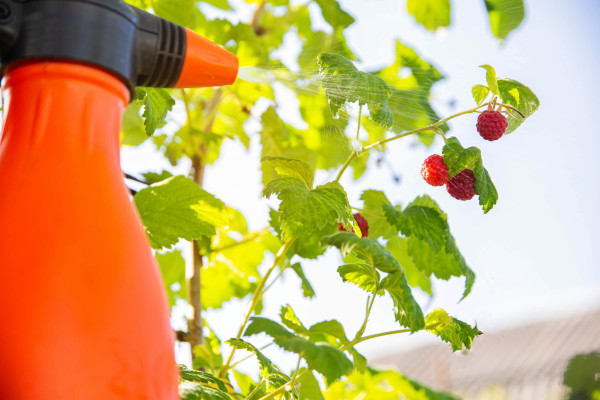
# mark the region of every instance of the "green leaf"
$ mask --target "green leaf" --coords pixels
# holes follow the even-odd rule
[[[300,384],[298,400],[323,400],[323,396],[318,382],[314,375],[312,371],[307,374],[303,376],[299,379]],[[305,369],[301,369],[298,373],[303,373]]]
[[[499,92],[497,78],[495,69],[492,66],[488,65],[481,65],[480,67],[485,69],[486,71],[486,80],[488,84],[488,86],[492,93],[496,94],[494,95],[499,95]]]
[[[408,328],[413,332],[423,329],[425,327],[425,323],[422,311],[420,307],[412,295],[411,290],[402,271],[391,272],[381,283],[380,288],[388,292],[392,298],[394,303],[396,321],[400,321],[400,324]]]
[[[397,237],[389,240],[385,249],[388,251],[397,259],[405,273],[408,282],[411,287],[418,287],[431,296],[433,295],[430,276],[431,272],[426,272],[417,267],[411,256],[409,254],[409,248],[408,243],[409,239]]]
[[[280,318],[282,322],[287,328],[292,330],[299,334],[306,335],[308,331],[303,325],[295,314],[290,305],[286,305],[281,307],[280,312]]]
[[[403,211],[399,211],[393,207],[388,205],[384,205],[384,212],[389,222],[393,224],[406,236],[414,236],[424,241],[431,246],[434,251],[438,252],[444,244],[446,239],[446,233],[449,229],[446,221],[435,208],[425,207],[411,203]]]
[[[202,0],[203,3],[206,3],[211,5],[222,10],[227,10],[225,11],[233,10],[233,9],[227,0]]]
[[[441,27],[446,27],[450,25],[451,21],[451,6],[449,0],[407,0],[407,11],[414,16],[417,22],[429,30],[435,30]]]
[[[502,41],[507,37],[510,32],[518,27],[524,19],[525,13],[523,0],[484,0],[489,15],[491,28],[493,35]]]
[[[316,2],[321,9],[322,14],[324,19],[335,29],[339,28],[344,29],[351,25],[355,21],[353,17],[343,10],[340,6],[337,0],[316,0]]]
[[[167,90],[160,88],[146,88],[138,87],[136,90],[136,100],[141,101],[144,106],[144,112],[142,116],[144,120],[146,135],[152,136],[155,131],[164,124],[167,114],[175,104],[175,100],[171,96]]]
[[[223,210],[224,204],[191,180],[182,176],[176,176],[169,179],[150,186],[139,191],[134,197],[134,201],[140,215],[145,230],[149,237],[152,247],[156,249],[168,248],[177,243],[180,238],[187,240],[199,239],[205,236],[209,237],[215,234],[215,228],[224,222]]]
[[[274,374],[279,372],[269,359],[253,345],[241,339],[232,338],[225,342],[226,343],[237,349],[241,349],[249,351],[253,353],[256,357],[261,367],[261,369],[265,371],[270,374]]]
[[[600,352],[593,352],[588,354],[583,354],[577,355],[570,359],[564,374],[563,380],[563,384],[569,388],[568,400],[589,399],[597,399],[600,394]]]
[[[183,364],[179,364],[180,378],[185,381],[196,382],[207,384],[215,384],[222,391],[227,392],[227,388],[224,382],[212,375],[206,372],[193,370],[189,369]]]
[[[352,362],[339,350],[328,344],[322,343],[314,343],[304,338],[295,335],[274,321],[260,317],[252,317],[250,323],[246,329],[244,336],[250,336],[260,333],[264,333],[272,337],[275,344],[287,351],[301,355],[306,360],[308,367],[322,374],[329,384],[338,379],[342,376],[350,373],[353,366]]]
[[[135,102],[130,103],[125,112],[122,119],[121,132],[120,138],[121,138],[121,146],[138,146],[149,138],[148,137],[145,132],[144,123],[143,119],[140,117],[139,112],[141,107],[140,102]]]
[[[351,254],[373,267],[385,272],[394,272],[400,270],[400,266],[391,254],[383,249],[377,240],[369,238],[360,238],[353,233],[345,232],[341,232],[322,238],[322,244],[337,247],[343,256]]]
[[[222,391],[209,386],[200,385],[189,382],[183,382],[179,387],[179,395],[182,400],[232,400],[230,396],[226,393]]]
[[[164,170],[159,173],[152,172],[148,172],[142,174],[147,184],[151,185],[160,182],[172,177],[173,175],[168,171]]]
[[[475,184],[475,192],[479,197],[479,204],[482,206],[484,213],[489,212],[497,202],[498,198],[498,193],[487,171],[483,166],[481,151],[475,147],[463,148],[457,138],[451,136],[447,141],[443,149],[444,160],[447,165],[451,178],[464,169],[469,169],[474,172]]]
[[[347,102],[358,102],[359,106],[368,105],[371,119],[385,128],[392,126],[394,122],[392,113],[388,105],[388,99],[391,94],[391,89],[383,79],[375,75],[359,71],[350,60],[340,55],[327,53],[321,53],[318,58],[319,70],[323,88],[328,99],[331,111],[336,116],[341,107]]]
[[[306,277],[300,263],[296,263],[290,266],[290,267],[296,274],[300,278],[301,282],[301,289],[302,287],[304,297],[313,298],[315,294],[314,290],[311,284]]]
[[[289,177],[275,179],[268,183],[263,191],[263,196],[268,197],[276,193],[281,202],[279,206],[282,235],[282,239],[285,241],[323,229],[329,224],[341,222],[348,227],[352,219],[351,210],[345,192],[339,183],[331,182],[311,190],[300,179]]]
[[[379,287],[380,277],[379,273],[371,265],[362,263],[356,263],[350,264],[343,265],[338,268],[338,272],[342,278],[343,281],[353,283],[363,290],[373,293],[377,292]]]
[[[451,345],[454,352],[462,349],[463,345],[468,349],[470,349],[474,338],[483,333],[476,328],[474,328],[467,324],[455,318],[451,317],[443,309],[435,309],[425,317],[425,322],[428,327],[427,330]]]
[[[362,212],[361,214],[369,222],[369,236],[372,238],[377,238],[382,237],[386,239],[397,236],[398,230],[389,223],[387,219],[383,214],[383,204],[391,205],[391,204],[383,192],[376,190],[364,190],[360,198],[363,202],[363,208],[369,212]]]
[[[540,104],[539,100],[535,94],[529,88],[514,80],[502,78],[498,81],[500,96],[504,104],[507,104],[515,108],[521,112],[525,118],[529,117],[539,108]],[[515,118],[508,116],[508,126],[506,132],[507,135],[512,132],[524,122],[524,119],[519,116]]]
[[[183,299],[187,298],[187,288],[185,276],[185,261],[182,256],[180,251],[177,250],[173,252],[162,254],[156,254],[156,258],[159,265],[160,269],[166,289],[170,305],[175,306],[177,298]],[[179,288],[175,289],[176,285]]]
[[[361,373],[364,373],[366,369],[367,365],[367,359],[354,348],[352,348],[348,351],[352,354],[355,367],[355,370]]]
[[[262,164],[267,163],[274,167],[277,173],[282,177],[291,177],[299,179],[304,182],[308,189],[312,189],[313,185],[314,173],[310,165],[306,161],[283,157],[278,157],[266,156],[261,160]]]
[[[483,102],[488,96],[490,92],[490,88],[486,86],[477,84],[472,87],[472,94],[474,99],[478,106],[479,105],[483,103]]]
[[[311,326],[308,331],[309,335],[319,334],[323,334],[331,336],[337,339],[344,344],[348,342],[343,325],[339,321],[335,320],[328,320],[319,322]]]
[[[182,26],[190,28],[194,27],[195,8],[196,8],[195,0],[180,0],[176,1],[170,0],[152,0],[152,6],[156,15]]]

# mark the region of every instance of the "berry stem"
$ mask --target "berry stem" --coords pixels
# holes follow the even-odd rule
[[[360,128],[361,128],[362,110],[362,106],[359,107],[358,122],[358,126],[356,135],[356,139],[359,140]]]
[[[475,112],[481,108],[492,104],[488,102],[471,109],[452,115],[433,124],[410,131],[401,133],[386,139],[380,140],[365,147],[360,151],[352,151],[340,170],[335,180],[338,183],[344,172],[355,158],[365,153],[374,148],[381,146],[381,145],[413,134],[430,130],[435,130],[444,123],[459,116]]]

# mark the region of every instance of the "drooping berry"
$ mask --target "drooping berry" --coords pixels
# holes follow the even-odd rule
[[[361,237],[368,237],[368,233],[369,229],[368,221],[359,213],[354,213],[353,216],[361,232]]]
[[[477,130],[482,138],[489,141],[494,141],[502,137],[506,130],[508,123],[506,118],[501,112],[490,110],[486,110],[481,113],[478,118],[477,125],[476,123]]]
[[[475,194],[475,189],[474,184],[475,180],[473,171],[468,169],[464,169],[446,183],[446,188],[449,194],[453,197],[459,200],[469,200],[473,198]]]
[[[446,165],[442,156],[437,154],[435,154],[426,158],[422,166],[421,173],[425,181],[429,184],[433,186],[441,186],[448,182],[449,178],[449,174],[448,169]]]

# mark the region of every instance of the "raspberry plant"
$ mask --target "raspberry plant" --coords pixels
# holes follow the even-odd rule
[[[333,32],[315,31],[306,5],[291,5],[285,0],[259,2],[250,21],[233,23],[226,19],[208,19],[198,11],[198,4],[232,11],[228,0],[193,1],[131,0],[131,4],[151,10],[191,29],[237,54],[243,66],[283,69],[272,53],[283,45],[283,37],[292,27],[303,45],[297,61],[300,68],[316,74],[288,75],[281,81],[295,91],[306,128],[301,130],[282,121],[276,106],[278,100],[269,84],[239,81],[230,87],[198,90],[164,90],[141,87],[124,117],[122,145],[134,146],[149,141],[176,167],[186,158],[192,162],[189,176],[172,176],[169,171],[149,172],[136,180],[147,185],[133,197],[161,270],[172,307],[181,298],[191,307],[187,330],[176,332],[178,340],[191,343],[194,369],[181,365],[181,396],[185,399],[347,399],[365,395],[369,398],[451,399],[455,397],[425,387],[398,372],[373,370],[355,346],[367,340],[425,330],[447,342],[453,350],[469,349],[481,331],[437,308],[426,316],[411,292],[417,287],[432,297],[431,279],[465,278],[464,299],[476,281],[450,230],[449,219],[433,199],[424,193],[403,206],[390,202],[384,191],[365,188],[360,198],[362,204],[351,204],[340,181],[350,167],[355,181],[365,172],[370,154],[385,151],[397,140],[413,137],[424,146],[431,146],[436,139],[445,141],[442,154],[434,157],[436,164],[406,172],[434,177],[435,184],[448,187],[449,194],[462,200],[476,196],[485,214],[491,211],[499,197],[478,147],[464,147],[457,137],[449,137],[449,121],[472,113],[504,113],[508,136],[539,108],[539,100],[528,87],[512,79],[497,79],[495,69],[485,64],[486,84],[473,86],[474,107],[442,119],[429,102],[432,86],[444,77],[435,67],[402,42],[396,41],[396,61],[380,71],[360,71],[343,33],[355,20],[334,0],[314,0]],[[355,333],[333,318],[307,326],[289,304],[282,304],[278,321],[261,315],[266,292],[282,274],[297,275],[304,296],[319,300],[302,266],[303,260],[319,258],[329,248],[339,251],[343,260],[337,270],[342,280],[362,290],[365,299],[364,322]],[[243,215],[200,187],[207,167],[219,158],[222,142],[235,139],[248,148],[252,139],[261,141],[262,196],[278,199],[278,208],[271,211],[263,229],[250,231]],[[202,315],[204,309],[219,309],[233,298],[248,298],[249,304],[234,338],[218,338]],[[522,1],[485,1],[490,17],[492,33],[502,41],[523,19]],[[423,27],[432,30],[450,25],[450,2],[407,1],[407,9]],[[385,295],[395,304],[389,315],[399,323],[397,331],[373,332],[368,319],[376,301]],[[276,346],[299,357],[296,368],[286,371],[253,343],[255,334],[267,335]],[[249,135],[244,125],[251,117],[257,100],[266,99],[272,104],[260,115],[261,132]],[[237,367],[250,353],[260,373],[254,377],[240,372]],[[180,248],[182,239],[192,242],[188,279]],[[456,132],[466,144],[481,140],[474,125],[471,132]],[[316,170],[338,171],[332,181],[319,181]],[[164,127],[177,103],[185,116]],[[357,131],[346,132],[350,121],[357,118]],[[350,103],[358,106],[358,116],[349,113]]]

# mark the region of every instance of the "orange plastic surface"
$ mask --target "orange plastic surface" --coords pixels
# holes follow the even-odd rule
[[[186,28],[186,52],[183,67],[179,78],[174,87],[179,88],[207,87],[228,85],[233,84],[237,76],[239,65],[238,58],[223,48],[208,40],[194,33]]]
[[[12,69],[5,77],[3,89],[10,99],[0,146],[0,368],[0,399],[20,400],[53,399],[81,400],[90,399],[177,399],[177,369],[174,358],[174,341],[169,322],[169,309],[160,276],[138,216],[124,184],[119,159],[119,136],[121,117],[129,97],[128,89],[117,77],[90,66],[63,62],[35,62]]]

